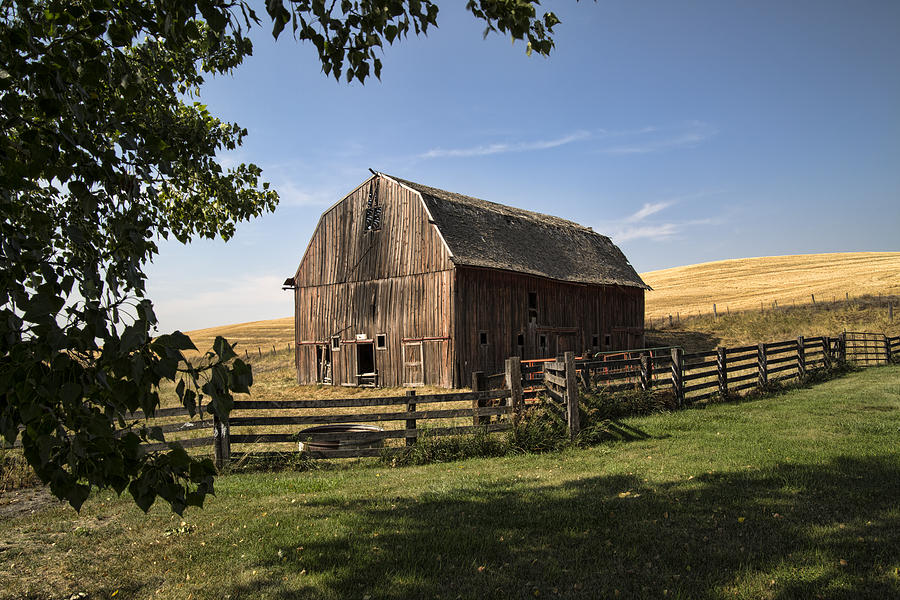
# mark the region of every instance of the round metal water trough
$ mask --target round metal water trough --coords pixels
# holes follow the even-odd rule
[[[316,452],[335,450],[347,450],[381,448],[384,444],[383,429],[375,426],[356,424],[336,424],[311,427],[300,431],[299,451]]]

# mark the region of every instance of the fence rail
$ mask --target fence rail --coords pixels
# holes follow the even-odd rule
[[[580,428],[578,408],[579,390],[670,389],[679,405],[701,401],[715,395],[728,396],[790,379],[805,380],[812,371],[846,363],[866,366],[897,361],[900,356],[900,338],[865,332],[846,332],[836,337],[820,336],[686,354],[681,348],[660,348],[629,351],[581,359],[570,352],[559,358],[524,361],[515,356],[507,359],[503,374],[473,373],[472,392],[420,395],[411,390],[406,396],[273,401],[236,400],[229,420],[223,422],[206,412],[191,418],[184,407],[158,409],[150,420],[171,441],[176,441],[186,448],[210,448],[220,469],[230,461],[233,447],[246,453],[258,451],[260,445],[293,444],[292,451],[301,448],[315,457],[346,457],[373,456],[403,448],[389,443],[400,439],[412,446],[421,435],[437,436],[458,435],[480,430],[490,433],[509,429],[520,416],[526,399],[544,393],[563,407],[571,436],[576,436]],[[142,421],[147,417],[140,411],[127,415],[127,420]],[[165,450],[165,442],[145,445],[147,451]],[[328,426],[348,426],[346,431],[328,430]],[[343,408],[363,410],[338,413],[328,412]],[[296,429],[300,425],[312,425],[311,431]],[[379,424],[375,426],[353,425],[362,423]]]
[[[573,402],[577,403],[578,385],[569,374],[576,373],[582,387],[589,391],[601,389],[605,391],[670,389],[674,395],[677,405],[688,404],[719,395],[726,396],[754,389],[765,389],[774,383],[792,379],[805,380],[814,369],[828,370],[837,364],[849,363],[864,366],[890,363],[900,357],[900,338],[865,332],[846,332],[837,337],[820,336],[731,348],[720,347],[715,350],[695,353],[684,353],[681,348],[670,348],[668,354],[646,350],[629,351],[630,358],[606,361],[572,358],[571,366],[567,363],[571,353],[555,361],[544,363],[543,379],[546,393],[553,400],[562,403],[571,411]]]
[[[236,400],[228,420],[222,421],[207,416],[206,420],[163,424],[163,430],[185,447],[207,447],[211,449],[218,467],[223,468],[236,456],[278,449],[303,452],[315,458],[337,458],[376,456],[400,450],[406,445],[412,445],[423,435],[434,437],[465,434],[481,431],[488,433],[504,431],[512,427],[523,405],[520,362],[518,356],[508,359],[505,373],[486,378],[481,372],[473,377],[473,391],[442,394],[417,395],[413,390],[403,396],[302,400]],[[187,410],[177,408],[157,411],[154,421],[162,417],[186,416]],[[212,428],[213,436],[185,437],[181,432]],[[167,444],[146,445],[147,451],[164,450]]]

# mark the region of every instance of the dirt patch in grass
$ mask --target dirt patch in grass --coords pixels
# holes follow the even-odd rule
[[[42,511],[50,507],[63,504],[63,502],[55,498],[50,492],[48,487],[41,486],[0,492],[0,521],[12,519]]]

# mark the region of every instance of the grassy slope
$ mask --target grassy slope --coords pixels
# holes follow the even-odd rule
[[[711,314],[684,318],[670,327],[667,319],[657,321],[647,328],[647,344],[652,347],[667,346],[682,346],[689,352],[710,350],[719,346],[732,347],[793,339],[800,335],[811,337],[824,335],[837,336],[843,331],[858,331],[880,333],[893,337],[900,335],[900,296],[890,296],[858,298],[849,302],[841,301],[781,308],[777,310],[750,310],[719,315],[717,319]],[[888,306],[891,302],[894,307],[894,320],[890,321]]]
[[[0,525],[0,598],[57,597],[80,590],[93,597],[164,598],[514,598],[529,597],[856,598],[900,597],[900,454],[896,443],[900,426],[900,367],[883,367],[775,397],[627,420],[627,425],[646,434],[646,439],[542,456],[521,456],[394,469],[364,462],[360,467],[302,473],[246,474],[223,477],[217,483],[218,494],[203,511],[189,511],[183,524],[158,506],[146,518],[127,501],[104,494],[91,498],[79,516],[62,507]]]
[[[781,305],[811,303],[811,293],[820,301],[846,298],[847,292],[852,296],[887,294],[900,294],[900,252],[862,252],[765,257],[727,260],[679,267],[643,273],[642,277],[654,290],[647,293],[646,302],[647,317],[660,318],[679,312],[683,314],[711,313],[714,302],[720,312],[760,308],[760,301],[767,309],[776,301]]]
[[[647,294],[647,315],[658,326],[661,318],[680,313],[685,318],[700,311],[706,315],[712,312],[712,304],[716,303],[721,314],[731,310],[732,320],[709,324],[713,319],[688,321],[682,329],[700,332],[696,340],[686,342],[689,347],[714,347],[718,344],[733,345],[791,338],[801,334],[811,335],[836,334],[846,328],[853,327],[874,331],[893,331],[892,335],[900,334],[900,309],[895,298],[895,325],[887,323],[885,305],[873,313],[874,304],[857,300],[862,295],[900,295],[900,252],[867,252],[767,257],[727,260],[643,273],[642,278],[655,289]],[[217,334],[238,342],[238,352],[270,352],[274,343],[282,353],[293,340],[293,318],[284,318],[193,331],[189,332],[201,350],[210,347]],[[797,306],[787,317],[771,317],[770,309],[776,299],[781,309]],[[836,311],[820,305],[845,298],[848,292],[856,300],[849,305],[839,302]],[[810,294],[815,294],[820,306],[816,308],[806,306],[811,300]],[[760,300],[767,310],[759,315]],[[740,311],[749,311],[741,316],[735,316]]]

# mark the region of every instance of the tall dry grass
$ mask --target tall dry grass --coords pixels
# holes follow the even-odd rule
[[[739,310],[771,308],[776,300],[780,307],[811,304],[813,293],[818,302],[846,299],[847,293],[852,298],[864,295],[900,295],[900,252],[858,252],[749,258],[718,261],[648,272],[641,275],[645,282],[654,289],[646,294],[646,316],[653,320],[680,313],[684,315],[713,313],[713,302],[720,313]]]

